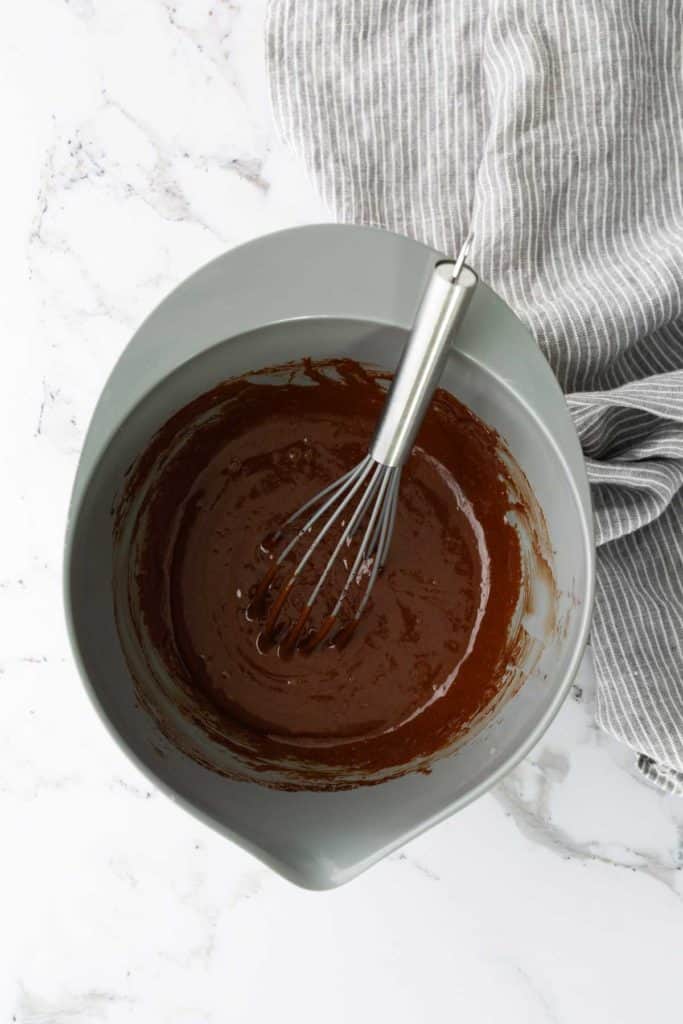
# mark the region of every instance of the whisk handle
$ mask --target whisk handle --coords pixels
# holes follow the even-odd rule
[[[429,404],[439,381],[447,356],[452,335],[463,319],[477,282],[476,274],[459,260],[441,262],[435,267],[422,299],[411,335],[403,352],[383,410],[382,415],[370,448],[370,453],[375,460],[387,466],[397,467],[404,463],[409,454]]]

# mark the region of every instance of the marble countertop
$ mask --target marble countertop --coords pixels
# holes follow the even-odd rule
[[[112,364],[145,314],[181,279],[217,253],[258,234],[327,217],[300,170],[280,147],[271,124],[262,53],[263,0],[39,0],[4,5],[0,43],[0,102],[3,118],[0,325],[1,336],[0,669],[4,709],[0,721],[0,1022],[24,1024],[201,1024],[389,1020],[397,1024],[440,1019],[515,1024],[634,1024],[679,1019],[683,921],[683,802],[652,789],[635,772],[632,755],[599,732],[593,722],[593,677],[588,659],[559,717],[533,753],[494,791],[339,891],[319,894],[300,892],[170,803],[123,756],[97,719],[76,676],[62,621],[60,559],[68,495],[89,416]]]

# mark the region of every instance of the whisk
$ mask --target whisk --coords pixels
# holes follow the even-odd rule
[[[337,523],[343,529],[296,622],[279,640],[280,649],[291,651],[298,646],[311,651],[328,638],[339,647],[351,636],[365,610],[378,576],[386,564],[393,533],[402,470],[441,375],[452,335],[462,321],[478,279],[465,263],[472,237],[470,233],[455,260],[440,262],[435,266],[422,299],[411,335],[403,352],[367,455],[356,465],[301,506],[268,539],[268,549],[276,547],[294,523],[304,520],[292,538],[282,547],[257,588],[252,606],[263,614],[264,604],[280,567],[305,537],[310,543],[265,612],[264,638],[274,640],[278,621],[293,588],[313,554]],[[335,602],[316,630],[301,643],[300,638],[330,574],[343,552],[347,552],[357,534],[361,534],[353,562]],[[339,619],[352,583],[365,581],[364,589],[346,623]]]

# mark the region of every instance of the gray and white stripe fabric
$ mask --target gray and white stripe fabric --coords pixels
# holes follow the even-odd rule
[[[564,388],[584,448],[595,507],[599,565],[593,639],[598,685],[599,725],[641,754],[642,771],[668,791],[683,791],[683,23],[680,0],[271,0],[266,27],[266,47],[274,113],[283,137],[302,160],[336,220],[389,227],[453,254],[472,224],[475,240],[470,262],[530,328]]]

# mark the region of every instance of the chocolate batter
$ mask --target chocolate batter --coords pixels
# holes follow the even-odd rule
[[[145,495],[137,514],[135,554],[131,556],[130,597],[141,645],[150,645],[184,692],[192,695],[196,720],[204,706],[209,730],[242,754],[252,769],[282,769],[281,777],[267,783],[293,788],[332,788],[377,781],[420,764],[455,739],[500,693],[510,654],[511,626],[520,594],[521,559],[517,534],[505,515],[510,507],[508,470],[499,455],[500,438],[450,395],[439,389],[404,471],[389,563],[378,579],[360,625],[346,644],[325,645],[311,653],[282,651],[263,636],[262,614],[255,614],[253,597],[273,558],[267,539],[298,506],[364,457],[384,401],[386,377],[348,360],[291,365],[225,383],[185,407],[165,425],[132,471],[118,519],[118,527],[136,493]],[[295,621],[336,540],[322,544],[286,603],[281,622]],[[319,623],[342,588],[350,562],[348,556],[328,579],[316,616]]]

